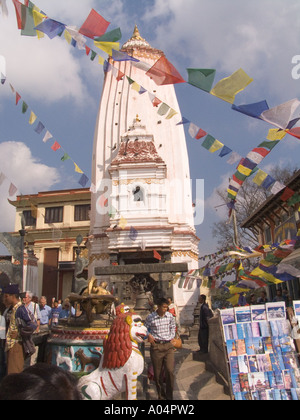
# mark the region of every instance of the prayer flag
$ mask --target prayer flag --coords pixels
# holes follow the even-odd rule
[[[95,37],[94,41],[107,42],[116,42],[122,39],[122,34],[120,28],[117,28],[113,30],[105,33],[105,34],[99,37]]]
[[[22,20],[22,10],[27,7],[26,6],[18,1],[19,0],[12,0],[15,8],[17,21],[18,29],[24,29],[25,23],[26,22]]]
[[[233,150],[228,147],[224,145],[220,152],[219,156],[222,157],[223,157],[231,153],[232,151]]]
[[[203,90],[207,92],[210,92],[212,88],[214,82],[216,71],[217,70],[211,69],[193,69],[189,68],[188,70],[187,68],[188,74],[188,83]]]
[[[6,0],[0,0],[1,9],[2,11],[2,15],[6,17],[8,16],[8,11],[6,3]]]
[[[21,98],[21,96],[17,91],[16,94],[16,104],[17,106]]]
[[[17,188],[13,183],[10,183],[9,192],[9,196],[11,196],[9,197],[14,196],[18,189]]]
[[[198,132],[200,128],[193,123],[190,123],[188,133],[189,131],[189,133],[192,138],[196,138],[195,137]]]
[[[181,83],[185,83],[185,81],[173,65],[169,62],[165,56],[162,56],[146,73],[146,75],[153,79],[157,85],[164,85]]]
[[[288,134],[289,134],[299,139],[300,139],[300,127],[295,127],[297,128],[293,128],[289,130],[288,129]]]
[[[70,159],[70,156],[66,153],[65,152],[61,159],[62,162],[63,160],[63,162]]]
[[[221,149],[224,145],[213,137],[214,136],[208,135],[207,135],[206,139],[203,141],[202,146],[210,152],[213,153]]]
[[[175,110],[171,108],[166,118],[167,119],[169,120],[170,119],[174,117],[177,113],[177,111],[175,111]]]
[[[37,30],[44,33],[51,39],[55,38],[57,36],[62,34],[65,28],[64,24],[55,20],[48,18],[39,24],[40,25],[35,26],[35,30]]]
[[[270,129],[267,136],[267,140],[272,140],[270,141],[277,140],[282,140],[286,135],[287,134],[285,130],[274,129]]]
[[[132,61],[139,62],[139,60],[131,56],[124,52],[120,51],[112,50],[112,57],[114,61]]]
[[[44,144],[45,143],[53,137],[51,133],[47,130],[47,131],[43,139]]]
[[[43,21],[46,16],[42,13],[34,9],[33,10],[33,15],[34,25],[35,27],[39,25],[39,24],[43,22]],[[38,39],[40,39],[44,37],[44,33],[40,31],[36,30],[37,35]]]
[[[160,260],[162,259],[161,255],[155,250],[153,250],[153,255],[155,259]]]
[[[254,178],[253,177],[253,182],[259,186],[261,186],[265,179],[267,178],[268,174],[263,171],[259,169],[256,174]]]
[[[252,117],[260,119],[260,116],[264,111],[269,110],[269,106],[265,100],[262,101],[257,103],[242,105],[238,106],[234,104],[232,105],[232,109],[239,112]]]
[[[98,37],[104,35],[107,29],[110,24],[110,22],[106,21],[102,16],[93,9],[92,9],[89,15],[79,30],[79,33],[90,38]]]
[[[123,230],[125,229],[128,223],[126,219],[122,216],[121,215],[120,221],[118,226]]]
[[[22,113],[25,114],[26,113],[28,109],[28,105],[23,101],[22,108]]]
[[[207,132],[206,132],[200,128],[196,135],[195,134],[195,139],[197,139],[197,140],[202,138],[206,136],[207,134]]]
[[[239,69],[234,73],[230,76],[222,80],[216,84],[214,88],[210,92],[211,94],[225,101],[233,104],[236,95],[247,87],[253,80],[245,73],[243,69]]]
[[[84,189],[89,180],[89,178],[83,173],[79,181],[79,183]]]
[[[131,227],[130,234],[129,233],[129,238],[133,241],[135,241],[137,239],[138,235],[138,231],[133,227]]]
[[[161,117],[162,116],[166,115],[170,108],[166,103],[162,103],[159,109],[158,108],[158,113]]]
[[[184,117],[182,117],[182,120],[178,123],[175,125],[181,125],[182,124],[183,125],[189,123],[190,121]]]
[[[287,187],[286,187],[281,197],[279,198],[283,201],[288,201],[295,193],[295,191]]]
[[[268,189],[275,183],[275,179],[273,178],[272,178],[269,174],[263,182],[261,186],[266,189]]]
[[[37,126],[34,131],[38,134],[41,134],[42,132],[45,128],[44,124],[40,121],[39,122]]]
[[[270,152],[270,151],[266,149],[261,147],[262,148],[257,147],[259,148],[255,148],[250,152],[248,153],[247,158],[254,162],[258,165]]]
[[[95,46],[100,49],[107,53],[110,56],[112,56],[113,50],[118,50],[120,46],[120,44],[115,42],[104,42],[94,41]]]
[[[60,144],[56,141],[55,141],[51,148],[52,150],[56,152],[57,150],[61,149],[61,148]]]
[[[83,172],[74,161],[75,171],[76,172],[82,174],[83,174]]]
[[[29,124],[32,125],[33,125],[37,118],[37,116],[32,112],[31,112],[29,120]]]
[[[291,119],[293,114],[300,104],[300,101],[297,99],[292,99],[292,100],[277,106],[273,108],[263,112],[261,115],[261,119],[271,124],[283,129],[286,129]]]
[[[281,183],[277,181],[276,181],[272,187],[270,191],[271,191],[271,193],[275,195],[281,191],[285,188],[285,187],[286,186]]]

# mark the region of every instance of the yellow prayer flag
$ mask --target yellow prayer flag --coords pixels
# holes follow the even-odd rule
[[[224,144],[219,141],[216,139],[212,145],[209,150],[209,152],[213,153],[221,149],[222,147],[223,149]]]
[[[33,18],[35,26],[37,26],[41,23],[42,23],[44,19],[46,16],[42,13],[40,13],[39,9],[35,6],[34,5],[33,12]],[[43,38],[45,34],[43,32],[36,30],[38,38],[39,39]]]
[[[229,103],[233,104],[235,99],[236,94],[240,92],[246,88],[253,80],[245,73],[243,69],[239,69],[234,73],[230,76],[219,81],[210,92],[213,95]]]
[[[250,175],[252,171],[253,170],[242,165],[239,165],[237,169],[238,171],[239,172],[244,175],[246,176],[250,176]]]
[[[126,219],[122,216],[121,215],[120,221],[118,226],[123,230],[124,230],[128,223]]]
[[[237,306],[238,304],[239,299],[239,295],[237,295],[239,294],[235,295],[232,297],[226,300],[229,302],[230,302],[233,307]]]
[[[267,140],[275,141],[278,140],[282,140],[286,135],[287,134],[285,130],[271,129],[270,129],[268,133]]]
[[[274,277],[273,275],[262,270],[258,267],[251,272],[251,276],[256,276],[260,277],[265,280],[270,282],[276,284],[282,283],[282,281]]]
[[[178,114],[176,110],[175,112],[175,110],[171,108],[168,115],[167,115],[166,119],[168,119],[168,120],[172,118],[177,114]]]
[[[74,161],[75,168],[75,172],[82,174],[83,174],[83,172]]]
[[[263,171],[259,169],[256,174],[254,178],[253,177],[253,182],[257,184],[258,186],[262,185],[263,181],[267,178],[268,174]]]
[[[64,32],[64,36],[66,40],[68,43],[69,44],[71,44],[72,38],[71,34],[66,30]]]
[[[98,55],[98,62],[100,65],[104,65],[105,61],[106,60],[102,57]]]
[[[35,120],[36,122],[37,116],[31,111],[30,117],[29,119],[29,123],[30,125],[34,124]]]
[[[108,55],[112,56],[112,50],[119,50],[120,48],[120,43],[116,42],[108,42],[94,41],[95,46],[100,49],[107,53]]]
[[[141,87],[137,82],[133,82],[131,85],[131,89],[136,90],[134,91],[139,92]]]

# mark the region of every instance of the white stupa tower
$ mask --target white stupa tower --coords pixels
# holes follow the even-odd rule
[[[141,36],[136,26],[131,39],[123,45],[122,50],[141,62],[109,60],[114,70],[106,72],[98,117],[95,131],[92,168],[92,195],[91,228],[89,244],[90,257],[89,276],[94,275],[95,267],[150,262],[187,263],[189,270],[198,269],[198,248],[199,240],[195,234],[189,163],[184,130],[182,125],[176,125],[181,119],[176,93],[173,85],[158,86],[145,73],[164,53],[153,48]],[[181,316],[190,318],[199,294],[196,282],[188,287],[183,288],[182,283],[169,281],[167,288],[181,310],[185,308]],[[154,96],[179,113],[170,119],[158,114],[158,108],[153,105],[152,100]],[[159,262],[153,255],[155,250],[163,258]],[[139,92],[138,85],[147,90],[143,94]],[[120,81],[118,70],[126,75]],[[132,85],[126,76],[136,83]]]

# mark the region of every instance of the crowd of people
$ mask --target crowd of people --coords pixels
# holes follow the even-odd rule
[[[21,294],[17,285],[10,285],[2,290],[0,310],[0,399],[7,399],[12,393],[10,388],[14,388],[14,393],[18,393],[21,399],[37,399],[40,389],[48,389],[49,397],[53,397],[55,390],[47,379],[60,377],[62,374],[57,367],[50,368],[45,366],[45,349],[49,332],[52,327],[58,324],[60,319],[65,319],[75,315],[75,310],[67,299],[62,303],[55,299],[48,306],[46,297],[42,296],[38,300],[29,290]],[[180,324],[178,308],[171,298],[166,299],[162,298],[146,319],[145,324],[148,330],[148,341],[150,345],[150,352],[155,382],[159,399],[173,400],[174,372],[174,338],[179,335]],[[201,353],[208,353],[208,319],[213,315],[207,304],[205,295],[199,296],[200,312],[199,344]],[[32,380],[36,379],[36,383],[40,383],[40,387],[28,388],[22,385],[26,378]],[[70,376],[65,376],[66,389],[74,390],[74,382]],[[33,338],[37,335],[45,336],[45,340],[39,341],[38,346]],[[76,390],[69,395],[76,400],[77,396]],[[15,389],[16,379],[18,379],[19,389]],[[164,371],[165,379],[162,383],[162,371]]]
[[[7,375],[16,374],[21,373],[24,369],[34,365],[38,362],[44,362],[48,335],[52,327],[57,325],[60,319],[65,319],[75,315],[75,311],[67,298],[62,302],[54,298],[48,306],[46,296],[36,297],[30,290],[21,294],[18,285],[10,284],[1,291],[0,298],[0,381]]]

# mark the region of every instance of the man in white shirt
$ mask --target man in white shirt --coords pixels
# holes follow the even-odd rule
[[[174,347],[172,343],[176,333],[176,325],[174,316],[169,311],[168,313],[169,304],[167,299],[161,298],[158,303],[158,309],[146,318],[145,325],[149,333],[148,340],[151,345],[150,350],[150,354],[154,372],[154,379],[156,386],[158,395],[158,399],[162,399],[173,400],[174,372]],[[165,370],[166,384],[166,388],[165,390],[162,378],[162,371],[163,365]]]

